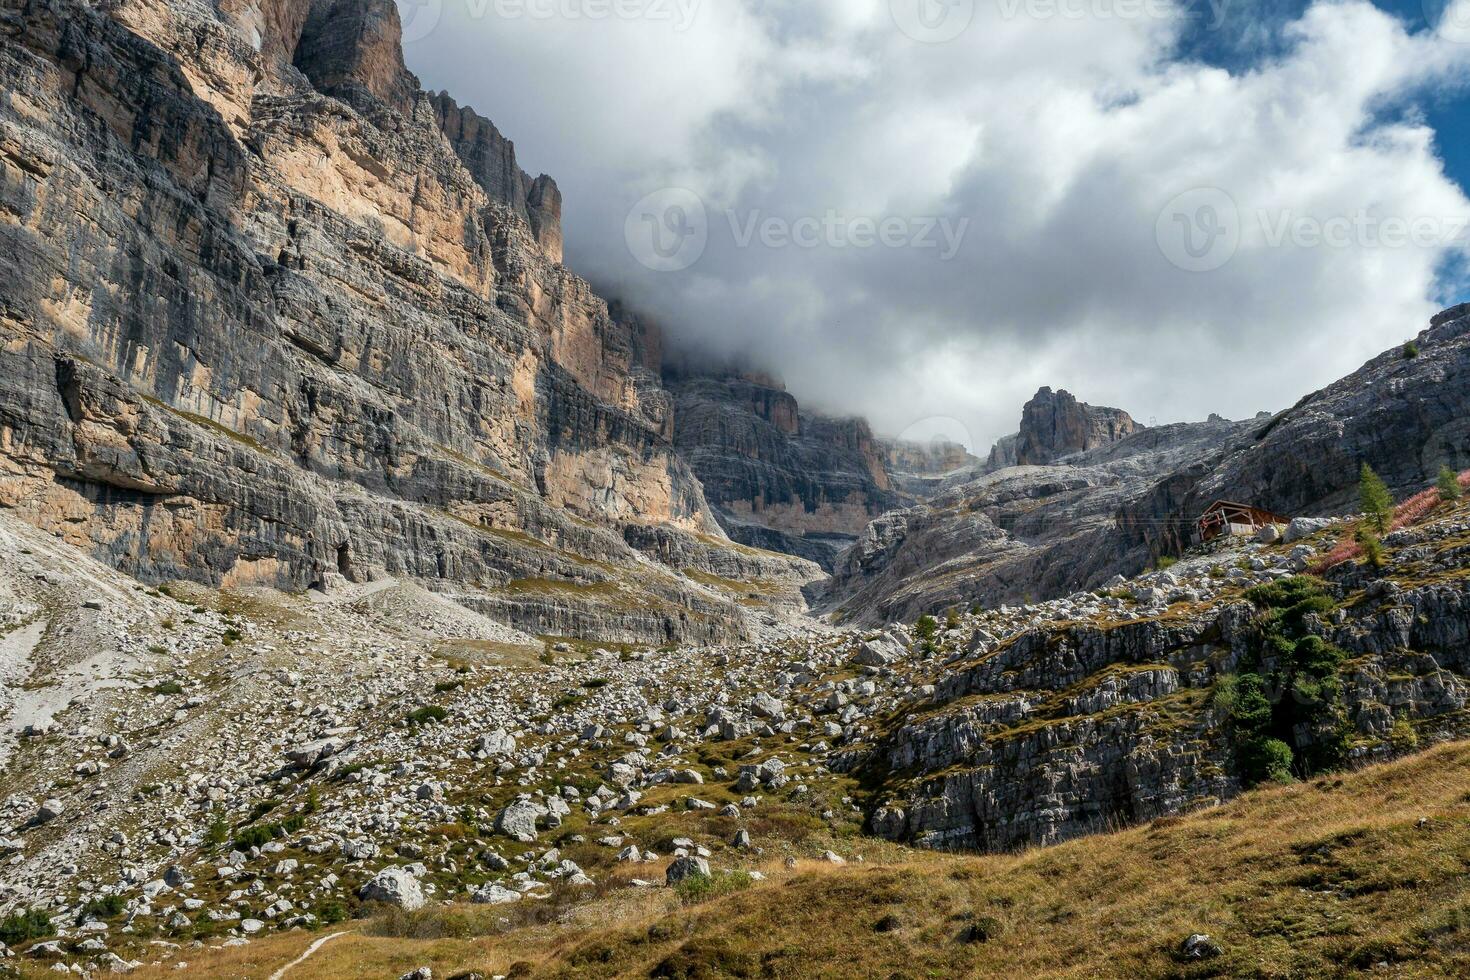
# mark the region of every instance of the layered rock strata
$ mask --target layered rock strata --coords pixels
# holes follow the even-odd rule
[[[889,477],[883,448],[864,419],[838,419],[802,411],[796,399],[775,380],[751,374],[702,374],[674,371],[667,374],[667,384],[674,396],[675,445],[700,479],[723,527],[736,541],[806,557],[828,567],[871,519],[904,502]]]
[[[748,630],[749,613],[736,601],[648,558],[628,543],[625,526],[660,526],[694,541],[722,539],[696,478],[669,445],[669,401],[638,360],[648,340],[558,262],[557,196],[547,180],[523,181],[508,144],[499,147],[500,172],[472,163],[494,129],[421,89],[401,61],[396,7],[388,0],[305,0],[252,7],[129,0],[99,8],[67,0],[4,4],[0,64],[9,94],[0,108],[0,275],[0,503],[147,581],[174,578],[295,590],[389,573],[465,593],[535,633],[580,632],[605,638],[712,638]],[[742,553],[746,571],[793,584],[812,575],[799,561]]]

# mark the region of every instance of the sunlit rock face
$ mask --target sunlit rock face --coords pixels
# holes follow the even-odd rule
[[[0,109],[0,503],[138,576],[302,589],[392,573],[477,592],[473,600],[535,632],[585,631],[588,636],[710,639],[747,631],[750,613],[681,574],[686,567],[795,582],[815,573],[806,563],[730,550],[693,474],[672,448],[671,398],[657,384],[656,338],[633,316],[615,312],[560,261],[560,196],[550,178],[525,176],[494,125],[442,95],[426,95],[402,63],[397,8],[387,0],[207,4],[130,0],[100,8],[68,0],[41,0],[4,18],[0,63],[10,95]],[[627,528],[666,528],[656,536],[685,566],[651,572]],[[523,583],[602,583],[606,589],[543,594]]]

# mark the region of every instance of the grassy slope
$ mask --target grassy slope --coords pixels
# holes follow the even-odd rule
[[[1470,976],[1470,743],[1455,743],[1405,760],[1334,779],[1259,792],[1207,812],[1012,856],[966,857],[916,853],[874,844],[867,863],[838,868],[808,862],[740,892],[685,907],[667,890],[606,889],[596,901],[562,909],[559,922],[517,924],[529,910],[469,909],[433,913],[427,925],[466,937],[416,941],[378,936],[383,923],[349,923],[333,928],[355,931],[330,943],[288,976],[330,978],[395,976],[427,963],[439,978],[470,968],[484,973],[568,977],[648,976],[900,977],[999,976],[1317,976],[1354,973],[1387,962],[1389,976]],[[287,933],[224,952],[190,951],[191,971],[141,970],[134,976],[264,977],[300,954],[316,936]],[[1195,930],[1211,934],[1224,948],[1223,956],[1203,963],[1183,964],[1171,955],[1181,940]],[[995,937],[986,942],[961,942],[965,926],[983,921]]]

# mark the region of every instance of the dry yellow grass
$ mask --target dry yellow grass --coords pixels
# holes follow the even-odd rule
[[[1470,743],[1454,743],[1402,761],[1333,779],[1258,792],[1207,812],[1010,856],[969,857],[876,850],[881,862],[836,868],[809,862],[744,891],[685,908],[671,892],[613,888],[549,924],[497,924],[505,910],[464,910],[474,937],[418,941],[371,936],[372,923],[348,923],[355,933],[333,941],[287,976],[319,978],[394,977],[425,964],[440,978],[471,969],[484,974],[597,978],[619,976],[707,977],[1200,976],[1318,977],[1378,970],[1389,976],[1468,976],[1470,968]],[[267,977],[324,933],[276,936],[233,951],[186,951],[189,970],[145,969],[134,976]],[[1216,959],[1186,964],[1173,955],[1181,939],[1193,932],[1210,933],[1224,950]]]

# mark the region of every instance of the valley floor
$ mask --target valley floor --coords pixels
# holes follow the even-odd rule
[[[849,854],[866,858],[841,867],[807,860],[788,870],[774,863],[767,880],[705,901],[668,890],[613,890],[566,906],[555,900],[534,914],[456,905],[409,917],[350,922],[321,932],[281,934],[237,949],[180,951],[189,968],[141,968],[134,976],[270,977],[325,936],[336,936],[285,975],[320,978],[393,977],[427,965],[438,978],[469,970],[485,975],[586,977],[639,976],[681,977],[1222,976],[1295,977],[1371,974],[1391,977],[1466,976],[1470,962],[1470,743],[1453,743],[1408,759],[1335,778],[1253,793],[1216,809],[1011,856],[965,857],[915,852],[865,841]],[[1184,939],[1206,933],[1219,955],[1189,961],[1178,953]],[[443,938],[403,938],[416,932]]]
[[[1025,607],[962,611],[873,633],[781,619],[758,641],[717,647],[614,648],[516,632],[412,581],[382,580],[325,594],[141,584],[0,511],[0,874],[0,973],[281,978],[531,976],[778,977],[1470,975],[1470,682],[1470,504],[1434,506],[1385,540],[1381,568],[1346,560],[1321,579],[1300,576],[1352,541],[1352,527],[1334,522],[1290,543],[1235,543],[1130,582]],[[1316,650],[1335,682],[1289,689],[1322,700],[1348,772],[1241,795],[1237,677],[1268,669],[1256,656],[1263,622],[1318,629],[1327,639],[1283,642],[1273,670]],[[995,852],[963,857],[915,845]]]

